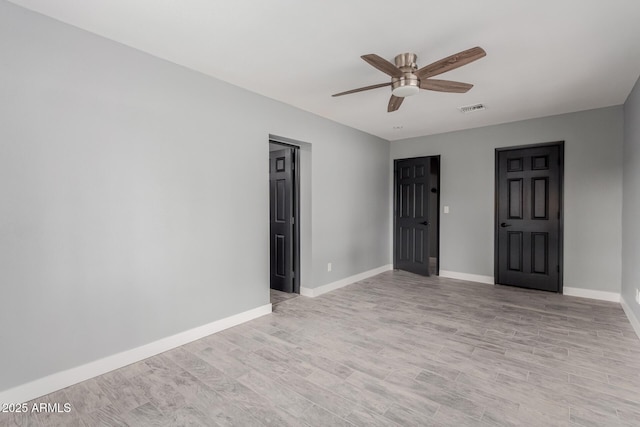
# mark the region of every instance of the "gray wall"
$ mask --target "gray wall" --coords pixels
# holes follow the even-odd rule
[[[622,143],[623,112],[620,106],[530,120],[393,142],[391,146],[391,159],[441,154],[441,206],[450,205],[450,214],[441,214],[441,270],[488,276],[494,276],[494,148],[565,140],[564,213],[564,286],[620,293],[621,269]]]
[[[313,242],[303,235],[307,273],[301,285],[315,287],[390,263],[388,142],[257,95],[0,1],[0,344],[0,391],[5,389],[269,303],[268,204],[268,134],[277,134],[313,144],[311,176],[305,188],[312,212],[303,213],[302,221],[311,222]],[[326,262],[333,262],[333,272],[326,272]]]
[[[636,319],[640,322],[640,306],[635,301],[635,294],[640,287],[640,163],[640,78],[624,105],[624,163],[622,224],[624,232],[622,239],[623,246],[622,255],[622,296],[635,315]]]

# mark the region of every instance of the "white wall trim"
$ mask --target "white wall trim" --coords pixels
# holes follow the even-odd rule
[[[621,295],[620,302],[622,307],[632,326],[639,339],[640,337],[640,319],[637,318],[632,310],[623,297]]]
[[[620,293],[584,289],[580,288],[564,287],[563,292],[564,295],[614,302],[621,302],[622,300]],[[490,284],[494,284],[494,277],[463,273],[444,270],[440,270],[440,276],[442,277],[469,281]]]
[[[494,285],[495,281],[493,276],[487,276],[456,272],[444,270],[439,270],[439,277],[449,278],[468,281],[476,282]]]
[[[569,296],[573,296],[592,299],[614,302],[620,303],[621,299],[621,295],[619,293],[603,291],[585,289],[581,288],[567,287],[563,287],[563,294]]]
[[[379,274],[393,269],[393,264],[389,264],[361,273],[315,288],[311,288],[301,287],[300,290],[301,295],[309,297],[316,297],[323,294],[343,287]]]
[[[262,306],[203,325],[156,341],[139,347],[106,357],[86,364],[53,374],[10,389],[0,392],[0,402],[26,402],[64,388],[153,356],[223,330],[257,318],[272,312],[272,304],[267,304]]]

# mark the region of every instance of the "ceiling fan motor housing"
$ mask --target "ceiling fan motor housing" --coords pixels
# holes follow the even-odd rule
[[[419,92],[419,80],[414,73],[417,69],[417,55],[410,53],[405,53],[395,56],[395,64],[403,73],[403,77],[392,77],[392,95],[399,97],[403,97],[415,95]]]

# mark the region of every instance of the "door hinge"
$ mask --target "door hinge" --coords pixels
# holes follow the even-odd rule
[[[291,224],[295,224],[295,217],[292,217],[291,220]]]
[[[557,215],[557,219],[560,219],[560,211],[558,211]]]
[[[560,267],[561,266],[557,265],[557,270],[558,274],[560,271]]]

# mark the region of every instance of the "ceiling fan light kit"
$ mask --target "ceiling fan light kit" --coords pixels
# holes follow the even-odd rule
[[[417,69],[417,63],[416,65],[417,56],[412,53],[403,53],[395,57],[394,61],[397,68],[402,71],[402,77],[392,77],[392,94],[397,97],[404,97],[416,95],[419,91],[419,81],[416,75],[414,74]]]
[[[405,79],[404,77],[396,80],[395,77],[392,86],[392,95],[399,97],[406,97],[416,95],[419,91],[419,82],[417,78],[409,79]]]
[[[465,93],[472,88],[473,84],[452,81],[431,79],[432,77],[460,67],[485,56],[486,52],[481,47],[475,47],[450,56],[418,69],[417,64],[417,56],[412,53],[405,53],[397,55],[394,60],[395,65],[375,54],[364,55],[360,57],[374,67],[391,77],[391,82],[373,85],[334,94],[333,97],[374,89],[391,85],[392,93],[388,106],[388,112],[397,111],[405,97],[416,95],[421,89],[444,92],[459,93]]]

